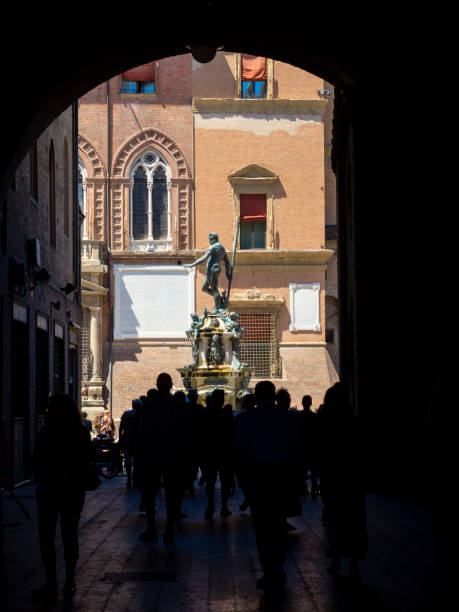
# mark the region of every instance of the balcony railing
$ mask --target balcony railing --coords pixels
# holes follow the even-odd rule
[[[81,239],[81,257],[82,261],[86,261],[95,262],[103,264],[103,260],[104,242],[100,240]]]

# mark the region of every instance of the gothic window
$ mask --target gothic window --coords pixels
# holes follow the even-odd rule
[[[167,239],[167,194],[166,175],[164,167],[158,166],[155,171],[154,175],[153,190],[153,217],[154,239]]]
[[[170,170],[163,158],[155,150],[148,150],[141,155],[133,165],[131,169],[130,239],[131,247],[136,250],[166,250],[171,248],[171,231]]]
[[[133,235],[134,239],[146,239],[148,236],[148,207],[147,184],[147,177],[143,167],[139,166],[136,170],[134,176],[133,203]]]

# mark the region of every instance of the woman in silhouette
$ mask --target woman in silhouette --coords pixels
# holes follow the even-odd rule
[[[57,521],[60,516],[65,565],[65,575],[64,596],[72,596],[76,591],[74,576],[79,553],[78,544],[78,525],[85,498],[85,482],[93,455],[93,451],[88,429],[82,424],[80,411],[71,397],[62,393],[57,393],[49,398],[48,407],[45,423],[39,435],[33,457],[36,473],[36,494],[38,510],[39,537],[41,556],[46,576],[46,584],[33,592],[34,597],[49,602],[57,598],[58,589],[56,571],[55,535]]]

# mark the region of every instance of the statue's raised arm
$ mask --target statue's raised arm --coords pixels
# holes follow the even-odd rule
[[[206,268],[206,275],[202,287],[202,291],[214,296],[214,312],[228,305],[224,303],[224,297],[221,296],[218,289],[218,277],[221,271],[222,261],[225,267],[226,276],[229,280],[231,276],[231,265],[223,245],[218,241],[218,236],[214,231],[208,234],[210,246],[205,254],[194,262],[189,264],[182,264],[188,268],[193,267],[208,260]]]

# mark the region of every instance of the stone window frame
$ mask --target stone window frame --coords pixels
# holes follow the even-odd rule
[[[264,100],[269,99],[273,99],[274,85],[274,59],[266,58],[267,79],[266,90],[266,98],[259,98]],[[235,97],[241,99],[242,93],[242,81],[241,77],[242,69],[242,53],[235,53],[236,71],[235,69],[236,76],[235,80],[236,86]]]
[[[274,238],[274,183],[277,182],[279,177],[275,174],[259,166],[252,164],[227,176],[233,188],[233,200],[235,223],[240,217],[240,198],[241,194],[264,194],[266,197],[266,246],[264,250],[273,250],[275,245]]]
[[[129,173],[130,180],[129,201],[129,244],[130,250],[161,251],[172,250],[172,204],[171,199],[172,177],[172,173],[169,165],[163,156],[154,148],[150,146],[139,154],[131,165]],[[136,171],[141,166],[145,172],[147,179],[148,207],[148,235],[147,239],[135,240],[133,234],[133,222],[134,218],[133,203],[133,196],[135,180],[134,176]],[[167,238],[159,240],[153,238],[153,222],[154,214],[153,203],[154,173],[159,166],[163,168],[166,174],[167,202]],[[148,154],[156,155],[156,161],[150,164],[144,160]]]

